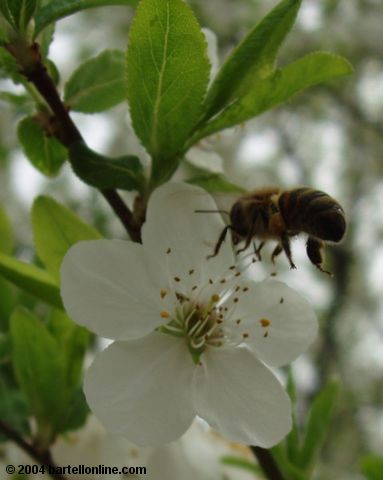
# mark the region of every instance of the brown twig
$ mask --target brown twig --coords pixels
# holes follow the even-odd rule
[[[52,478],[56,480],[66,480],[66,477],[62,474],[58,473],[58,466],[54,462],[51,455],[50,451],[46,450],[41,452],[34,446],[25,441],[19,434],[19,433],[7,424],[0,419],[0,432],[4,434],[8,438],[14,442],[33,459],[41,465],[48,467],[50,471],[56,473],[49,473]]]
[[[265,475],[268,480],[285,480],[281,472],[280,471],[278,466],[270,452],[266,449],[256,446],[252,446],[250,447],[256,458],[259,465],[263,471]]]
[[[21,68],[23,74],[29,82],[33,84],[49,106],[53,113],[57,122],[58,130],[56,137],[64,146],[69,147],[74,144],[83,141],[82,136],[70,116],[67,108],[62,101],[54,83],[42,61],[38,45],[36,43],[30,46],[20,44],[14,45],[9,43],[6,47],[9,52],[14,56]],[[126,229],[132,240],[139,241],[140,238],[137,234],[141,228],[136,225],[134,215],[119,195],[116,190],[110,189],[105,189],[100,192],[112,208]]]

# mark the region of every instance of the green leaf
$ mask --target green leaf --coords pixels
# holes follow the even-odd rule
[[[37,0],[1,0],[0,5],[0,10],[3,14],[5,18],[12,27],[17,31],[24,32],[36,9]]]
[[[35,37],[48,25],[73,14],[86,9],[97,7],[119,5],[134,6],[138,0],[52,0],[49,4],[37,11],[35,17]]]
[[[106,50],[96,57],[83,63],[72,75],[65,87],[65,101],[72,110],[89,113],[101,112],[114,106],[126,99],[126,89],[125,56],[123,52],[118,50]]]
[[[286,479],[291,480],[308,480],[308,479],[305,473],[287,458],[286,446],[284,441],[279,444],[275,446],[270,450],[276,462],[280,469],[284,474]]]
[[[14,246],[12,227],[8,217],[4,209],[0,206],[0,251],[7,254],[11,254]]]
[[[0,377],[0,417],[6,424],[10,426],[22,435],[27,435],[30,433],[29,428],[28,416],[30,413],[24,395],[17,389],[8,387]],[[10,439],[0,436],[0,441],[6,440]]]
[[[15,305],[15,296],[13,291],[10,285],[4,279],[0,277],[0,333],[8,331],[8,326],[9,318],[13,309]]]
[[[127,57],[127,91],[133,126],[137,135],[153,159],[152,176],[156,183],[161,183],[170,177],[177,167],[183,147],[197,121],[201,111],[201,103],[207,87],[209,75],[209,63],[207,55],[207,45],[198,23],[188,5],[183,0],[142,0],[139,5],[130,30]]]
[[[296,392],[294,380],[291,367],[288,372],[287,392],[291,400],[293,406],[292,419],[292,428],[288,434],[285,439],[286,455],[290,463],[294,465],[297,461],[299,454],[300,441],[298,427],[296,419],[295,409],[296,403]]]
[[[368,480],[382,480],[383,476],[383,457],[379,457],[375,455],[365,455],[360,461],[360,465],[362,473],[366,476]]]
[[[40,259],[42,260],[48,271],[55,279],[59,280],[60,267],[64,256],[67,251],[71,246],[80,241],[98,239],[102,236],[91,226],[84,222],[70,210],[49,197],[43,196],[39,196],[35,201],[32,208],[32,226],[36,251]]]
[[[67,150],[60,143],[56,138],[47,135],[40,123],[31,117],[26,117],[18,124],[18,137],[25,154],[35,168],[44,174],[50,177],[57,175],[62,165],[68,156]]]
[[[87,416],[90,411],[88,405],[86,401],[85,396],[81,387],[78,387],[73,393],[69,401],[64,413],[60,424],[58,427],[58,432],[63,433],[79,429],[86,423]]]
[[[255,463],[244,459],[239,457],[231,456],[228,455],[221,458],[220,461],[223,465],[225,465],[247,471],[253,473],[257,474],[261,474],[262,472],[261,468]]]
[[[57,342],[48,331],[42,322],[28,311],[20,308],[15,311],[11,319],[11,333],[14,368],[17,380],[28,401],[31,411],[35,415],[38,425],[41,430],[47,429],[53,437],[56,426],[60,424],[65,409],[67,398],[66,393],[64,364]]]
[[[80,386],[84,359],[86,352],[90,342],[91,336],[90,332],[83,327],[76,325],[62,310],[55,310],[49,320],[47,327],[58,343],[61,351],[62,351],[65,364],[66,379],[66,383],[69,388],[73,390]]]
[[[294,24],[302,0],[283,0],[260,22],[255,26],[232,52],[220,70],[209,90],[205,103],[204,119],[208,119],[224,108],[228,104],[247,93],[256,79],[260,79],[270,75],[275,69],[274,63],[279,47]]]
[[[310,471],[315,461],[316,456],[324,441],[329,428],[333,412],[337,399],[339,388],[339,381],[329,381],[325,387],[320,392],[313,402],[305,429],[298,465],[305,471]]]
[[[25,114],[27,110],[26,106],[28,102],[29,98],[27,95],[23,94],[20,95],[16,94],[6,91],[2,91],[1,93],[0,91],[0,101],[6,102],[7,103],[13,106],[19,111]]]
[[[18,84],[23,82],[24,78],[20,71],[19,67],[15,59],[4,47],[0,46],[0,78],[10,78],[14,83]]]
[[[43,270],[33,265],[22,262],[4,254],[0,253],[0,274],[10,282],[41,300],[51,305],[62,309],[63,308],[59,289],[57,284],[49,274]]]
[[[69,152],[70,159],[72,167],[75,173],[86,183],[100,189],[116,188],[126,190],[135,190],[140,191],[144,188],[145,180],[142,166],[138,158],[134,156],[124,156],[116,158],[112,158],[101,155],[91,150],[84,143],[81,142],[71,145]]]
[[[65,380],[67,392],[67,402],[65,410],[60,423],[57,427],[57,430],[62,433],[80,428],[85,422],[89,409],[82,391],[82,379],[84,359],[90,342],[91,336],[90,332],[83,327],[77,325],[62,311],[58,310],[54,310],[48,321],[47,327],[49,331],[56,340],[64,362]]]
[[[236,100],[197,133],[194,139],[196,141],[215,132],[244,122],[270,109],[276,105],[285,102],[298,92],[319,83],[352,73],[352,67],[344,58],[325,52],[313,52],[277,71],[268,78],[255,82],[252,90],[242,97]]]
[[[246,190],[239,186],[229,181],[225,176],[221,174],[211,173],[205,173],[198,175],[194,176],[186,180],[186,182],[191,184],[200,186],[210,193],[234,193],[238,194],[247,192]]]

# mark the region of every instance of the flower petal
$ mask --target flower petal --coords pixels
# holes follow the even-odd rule
[[[86,374],[84,388],[88,403],[93,412],[110,432],[126,437],[137,445],[152,446],[169,442],[181,436],[191,424],[195,415],[191,402],[191,385],[194,365],[183,340],[155,332],[141,339],[114,343],[97,356]]]
[[[161,299],[160,289],[169,290],[167,274],[152,254],[144,250],[142,246],[129,241],[111,240],[97,240],[95,241],[81,242],[72,247],[65,256],[61,269],[61,293],[66,310],[73,320],[102,336],[114,339],[128,339],[143,336],[152,331],[164,321],[160,316],[161,311],[167,309],[169,298]]]
[[[208,350],[201,358],[202,364],[196,372],[194,380],[194,396],[197,414],[203,418],[215,429],[229,440],[260,446],[268,448],[276,444],[287,434],[291,427],[291,406],[289,398],[276,378],[246,347],[240,348],[232,348]]]
[[[249,335],[245,341],[248,346],[262,361],[271,366],[278,367],[291,362],[307,349],[316,337],[318,328],[317,320],[313,308],[306,299],[282,282],[271,280],[267,280],[257,284],[249,281],[246,285],[249,289],[240,299],[235,315],[241,319],[241,329]]]
[[[233,255],[228,232],[227,239],[222,245],[219,255],[206,261],[207,256],[213,254],[215,246],[222,231],[225,226],[219,213],[215,213],[217,207],[211,196],[201,188],[181,183],[169,182],[155,190],[149,200],[146,221],[143,227],[142,236],[145,249],[152,252],[156,252],[158,259],[163,258],[170,249],[171,253],[168,257],[169,266],[173,275],[188,283],[187,289],[194,283],[205,283],[211,277],[221,276],[233,262]],[[214,213],[199,213],[195,210],[210,210]],[[193,278],[189,278],[188,271],[195,271]]]

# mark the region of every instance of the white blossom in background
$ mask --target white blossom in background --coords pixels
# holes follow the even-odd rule
[[[291,407],[289,399],[279,382],[267,366],[278,367],[292,361],[311,344],[317,333],[317,322],[310,304],[296,292],[283,283],[271,280],[258,283],[244,279],[235,265],[230,242],[224,243],[217,257],[207,260],[224,226],[219,215],[203,215],[195,210],[216,210],[213,199],[201,189],[180,183],[169,183],[155,190],[149,201],[146,221],[142,233],[143,245],[127,241],[105,240],[81,242],[70,249],[64,259],[61,272],[63,302],[72,319],[100,335],[115,341],[96,357],[85,377],[85,393],[91,409],[107,429],[140,445],[158,445],[173,441],[187,431],[197,414],[228,440],[268,447],[279,442],[291,428]]]
[[[207,143],[206,141],[201,144],[191,148],[187,153],[186,157],[188,162],[193,166],[199,169],[214,173],[224,173],[223,160]]]
[[[142,447],[137,446],[125,439],[107,432],[94,416],[90,415],[85,426],[81,429],[58,438],[51,448],[52,458],[57,466],[72,466],[83,465],[89,467],[95,467],[102,465],[109,467],[146,467],[146,474],[116,475],[112,476],[116,480],[130,479],[167,480],[256,480],[252,473],[224,465],[221,460],[225,456],[231,456],[252,462],[253,458],[249,449],[237,444],[230,444],[206,427],[197,419],[183,436],[178,440],[167,445],[156,448]],[[11,442],[3,445],[3,453],[0,449],[0,469],[10,463],[14,465],[25,464],[32,465],[36,462]],[[108,480],[112,477],[108,473],[101,474],[71,475],[71,480]],[[46,478],[45,474],[37,474],[32,477],[38,480]]]

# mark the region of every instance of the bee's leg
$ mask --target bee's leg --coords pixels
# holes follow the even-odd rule
[[[249,235],[246,239],[244,247],[236,251],[236,253],[237,255],[242,252],[246,250],[249,246],[251,242],[252,238],[253,237]]]
[[[281,240],[281,246],[287,257],[289,261],[291,270],[292,269],[296,269],[296,267],[292,260],[292,256],[290,246],[290,242],[287,234],[283,234],[281,237],[280,242]]]
[[[266,242],[264,241],[263,240],[257,248],[255,242],[253,242],[254,252],[258,260],[260,261],[262,260],[261,255],[261,251]]]
[[[283,250],[282,245],[279,243],[278,243],[275,248],[273,252],[272,251],[271,260],[274,265],[275,263],[275,259]]]
[[[218,255],[220,249],[222,244],[225,240],[227,233],[229,229],[233,229],[231,225],[227,225],[222,231],[218,240],[216,244],[214,249],[214,253],[208,256],[207,259],[212,258]]]
[[[254,222],[246,238],[244,247],[238,250],[237,251],[236,253],[237,255],[242,252],[246,250],[250,245],[254,236],[255,224],[255,222]]]
[[[307,255],[310,260],[321,272],[325,273],[330,276],[334,276],[331,272],[327,271],[322,268],[323,259],[322,250],[324,246],[323,242],[312,237],[309,237],[307,241],[306,248]]]
[[[254,233],[256,220],[255,218],[254,220],[246,238],[244,247],[236,251],[236,253],[237,255],[247,249],[251,243],[254,236]]]

